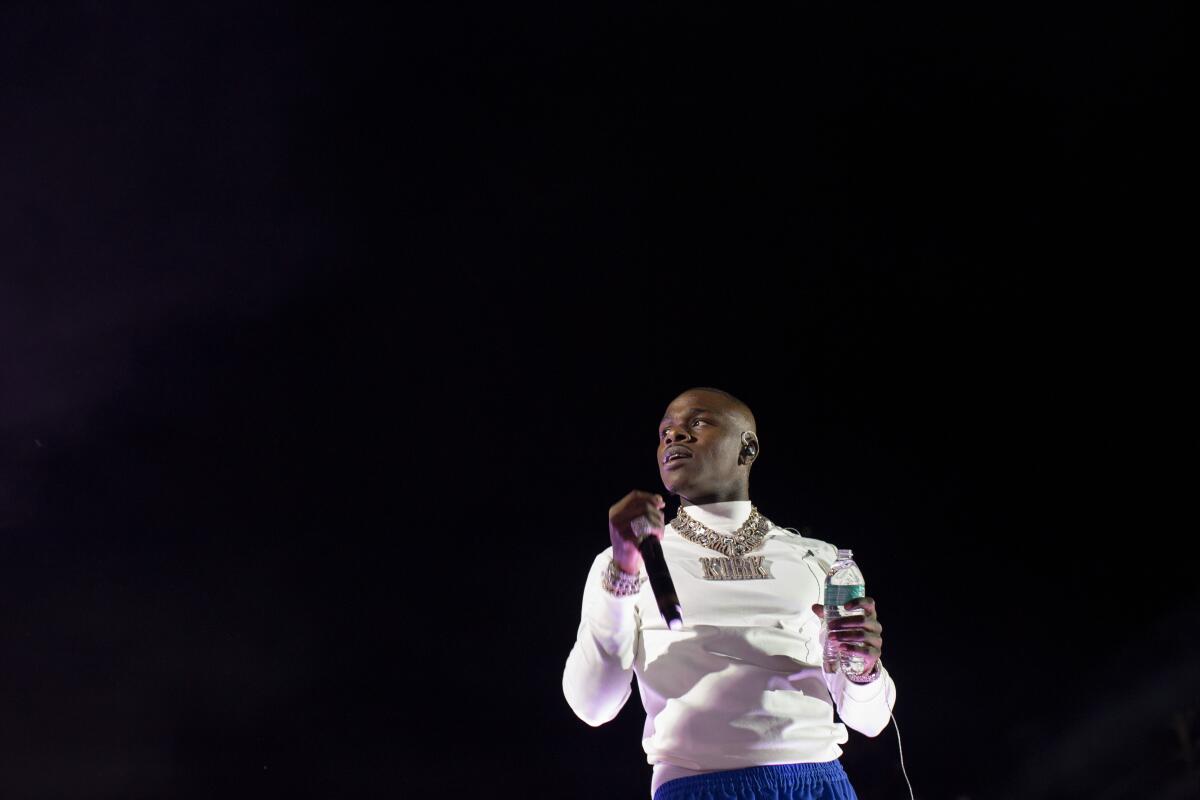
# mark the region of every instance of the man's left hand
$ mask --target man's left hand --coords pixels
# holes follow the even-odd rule
[[[878,620],[875,601],[869,597],[862,597],[847,602],[844,607],[847,611],[862,610],[863,614],[853,614],[832,620],[828,624],[828,636],[838,642],[839,650],[851,655],[858,655],[864,658],[866,674],[873,671],[876,663],[880,658],[882,646],[882,627]],[[811,608],[819,618],[824,619],[824,606],[815,603]],[[830,665],[826,665],[826,670],[831,672]]]

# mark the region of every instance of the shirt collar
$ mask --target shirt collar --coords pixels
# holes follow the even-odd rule
[[[750,500],[737,500],[695,505],[684,502],[681,506],[688,515],[702,524],[720,533],[729,533],[735,531],[749,518],[752,504]]]

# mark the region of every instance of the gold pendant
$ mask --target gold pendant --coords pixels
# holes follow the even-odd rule
[[[773,578],[769,571],[769,567],[764,564],[764,556],[752,556],[716,558],[699,558],[704,571],[704,578],[708,580],[742,580],[769,579]]]

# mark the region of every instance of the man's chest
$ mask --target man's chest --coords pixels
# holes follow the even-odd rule
[[[664,554],[680,601],[685,625],[747,626],[784,627],[796,631],[815,619],[811,606],[821,602],[823,575],[821,564],[805,550],[769,540],[763,546],[740,558],[731,558],[712,550],[677,541],[664,543]],[[639,600],[643,629],[665,627],[648,587]]]

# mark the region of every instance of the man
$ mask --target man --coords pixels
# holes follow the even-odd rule
[[[765,797],[793,800],[856,798],[838,759],[849,727],[873,737],[886,727],[895,699],[895,686],[880,660],[882,637],[874,600],[865,597],[850,603],[866,613],[830,621],[830,635],[841,651],[863,656],[867,670],[853,681],[822,658],[820,635],[825,572],[837,556],[833,545],[774,526],[749,501],[749,472],[760,451],[754,416],[744,403],[720,389],[688,389],[669,404],[658,430],[658,465],[664,488],[680,498],[680,511],[665,527],[662,496],[633,490],[609,509],[610,546],[596,557],[585,585],[581,623],[563,674],[564,697],[577,716],[595,727],[614,718],[629,698],[634,673],[647,716],[642,743],[652,766],[652,800]],[[671,631],[663,619],[645,576],[632,522],[644,516],[660,542],[682,607],[683,629]]]

